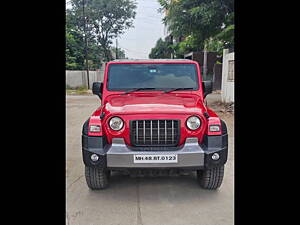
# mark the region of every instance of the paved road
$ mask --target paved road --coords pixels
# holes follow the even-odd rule
[[[228,125],[229,133],[229,154],[228,161],[225,168],[225,176],[221,188],[216,191],[203,190],[198,185],[194,174],[182,176],[148,178],[150,177],[135,178],[118,174],[113,174],[110,181],[110,188],[100,191],[90,191],[86,184],[84,174],[84,167],[81,154],[81,129],[84,122],[99,104],[98,96],[67,96],[66,100],[67,106],[67,129],[66,133],[67,141],[67,162],[66,166],[67,180],[67,224],[72,225],[170,225],[233,225],[233,171],[233,120],[232,116],[222,116]]]

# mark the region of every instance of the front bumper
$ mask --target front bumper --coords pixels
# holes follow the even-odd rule
[[[149,168],[184,168],[192,168],[197,169],[212,168],[226,163],[227,159],[228,146],[227,141],[227,134],[217,136],[208,136],[204,138],[203,144],[199,145],[198,142],[198,138],[187,138],[185,144],[177,150],[151,151],[132,150],[125,143],[123,138],[113,138],[111,145],[105,143],[102,139],[102,137],[92,137],[84,135],[82,137],[83,148],[82,149],[84,163],[88,166],[96,166],[111,169]],[[143,155],[168,155],[177,154],[178,159],[178,163],[134,163],[134,154]],[[92,154],[97,154],[99,157],[99,161],[93,162],[90,158]],[[218,153],[220,156],[218,160],[212,160],[211,154]]]
[[[120,139],[113,139],[113,142],[107,153],[107,167],[118,168],[118,167],[125,168],[156,168],[191,167],[198,167],[204,165],[204,152],[202,148],[198,144],[198,138],[188,138],[186,142],[182,148],[178,150],[174,151],[134,151],[127,147],[122,138]],[[178,163],[134,163],[134,154],[143,155],[168,155],[177,154],[178,159]]]

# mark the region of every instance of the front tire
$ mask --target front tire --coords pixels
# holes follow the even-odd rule
[[[90,189],[95,190],[105,189],[108,185],[108,179],[110,172],[111,171],[106,171],[102,168],[96,167],[91,167],[85,166],[85,175],[87,184]]]
[[[209,189],[213,190],[218,189],[221,185],[223,180],[224,172],[224,165],[210,169],[202,170],[198,170],[197,172],[197,176],[200,186],[205,189]]]

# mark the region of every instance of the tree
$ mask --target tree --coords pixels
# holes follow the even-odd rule
[[[151,51],[149,55],[149,58],[154,58],[152,59],[159,58],[171,58],[171,55],[173,51],[171,47],[171,46],[170,42],[166,40],[164,41],[160,38],[156,43],[155,47],[151,49]]]
[[[84,69],[84,61],[83,46],[84,46],[82,34],[76,28],[74,17],[71,12],[71,11],[67,10],[66,19],[66,69],[71,70],[80,70]]]
[[[84,61],[85,57],[84,50],[85,43],[84,42],[84,34],[82,28],[82,23],[81,18],[79,18],[75,11],[71,9],[67,9],[66,14],[66,69],[77,70],[82,70],[85,68]],[[92,46],[94,43],[91,41],[90,45]]]
[[[84,64],[85,57],[84,44],[85,46],[83,35],[76,25],[75,25],[72,17],[74,17],[70,11],[67,11],[66,20],[66,70],[85,70],[85,62]],[[93,39],[89,39],[88,50],[89,69],[94,70],[99,68],[101,63],[102,53],[101,45],[100,47]]]
[[[234,25],[229,25],[229,26],[220,32],[220,33],[213,37],[205,41],[207,48],[208,51],[214,51],[218,53],[220,55],[222,55],[223,51],[223,49],[228,48],[233,48],[234,46]]]
[[[136,14],[135,10],[136,8],[136,2],[129,0],[91,0],[87,7],[88,23],[92,31],[95,36],[95,40],[99,43],[102,48],[104,54],[104,58],[108,61],[112,59],[111,53],[110,49],[111,49],[112,40],[118,36],[124,33],[127,28],[133,27],[133,20]]]
[[[110,46],[113,35],[109,36],[103,46],[99,41],[101,37],[99,39],[95,23],[100,19],[95,18],[96,16],[95,12],[101,10],[95,8],[95,4],[100,2],[110,4],[114,1],[103,0],[85,0],[85,12],[86,28],[84,31],[83,4],[83,0],[71,0],[72,8],[66,10],[66,69],[73,70],[83,70],[86,66],[84,62],[85,60],[85,41],[84,36],[86,35],[88,45],[87,46],[87,50],[88,68],[92,70],[98,69],[103,61],[108,61],[112,59],[111,51],[115,51],[114,47]],[[126,27],[126,23],[128,23],[124,16],[114,16],[126,20],[122,26],[122,21],[113,22],[113,20],[106,22],[109,23],[113,23],[111,28],[114,28],[114,32],[118,34],[122,33]],[[125,58],[125,53],[123,50],[119,49],[118,53],[119,57]],[[112,13],[116,12],[111,10],[110,14],[106,11],[111,17],[113,17]],[[106,20],[109,18],[104,16],[101,21]],[[130,1],[122,0],[121,2],[132,2]],[[104,29],[102,26],[98,30]],[[119,1],[114,2],[118,4]],[[124,7],[119,5],[118,7]],[[102,47],[105,46],[105,49]]]
[[[204,49],[205,44],[210,41],[214,40],[214,45],[210,46],[219,46],[221,42],[225,47],[233,47],[234,25],[234,4],[233,0],[172,0],[159,0],[159,2],[162,7],[160,10],[166,11],[166,15],[164,21],[172,35],[176,38],[180,38],[184,37],[185,39],[182,44],[177,48],[181,50],[180,55],[184,51],[193,50],[195,51]]]
[[[82,69],[82,65],[83,59],[82,55],[78,55],[77,53],[81,53],[77,51],[77,41],[71,33],[67,31],[66,34],[66,69],[71,70],[80,70]]]
[[[117,53],[118,59],[125,59],[125,51],[123,49],[119,48],[117,48]],[[111,53],[115,56],[112,58],[116,58],[116,48],[112,47],[111,49]]]

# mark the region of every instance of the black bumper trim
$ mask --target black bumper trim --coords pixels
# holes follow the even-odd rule
[[[204,164],[205,162],[205,168],[212,168],[218,166],[224,165],[227,161],[228,153],[228,134],[226,133],[222,135],[210,136],[205,135],[204,138],[203,142],[201,145],[205,153]],[[218,160],[214,160],[213,161],[212,156],[215,152],[219,154],[219,158]]]
[[[106,143],[107,143],[105,136],[88,136],[84,134],[82,134],[82,149],[83,161],[86,166],[89,166],[94,167],[94,166],[106,168],[107,167],[107,163],[106,154],[108,150]],[[92,154],[97,154],[99,157],[98,161],[94,162],[90,159]]]
[[[204,152],[204,166],[203,168],[207,169],[223,165],[227,162],[228,148],[228,134],[213,136],[205,136],[202,144],[200,145]],[[107,166],[107,153],[111,145],[108,145],[105,136],[101,137],[88,136],[83,134],[82,137],[82,151],[84,164],[87,166],[94,166],[106,168]],[[94,162],[90,158],[92,154],[96,154],[100,157],[98,161]],[[214,153],[218,153],[220,157],[218,160],[212,160],[212,156]],[[175,149],[170,147],[171,151]],[[197,169],[203,169],[202,168]]]

